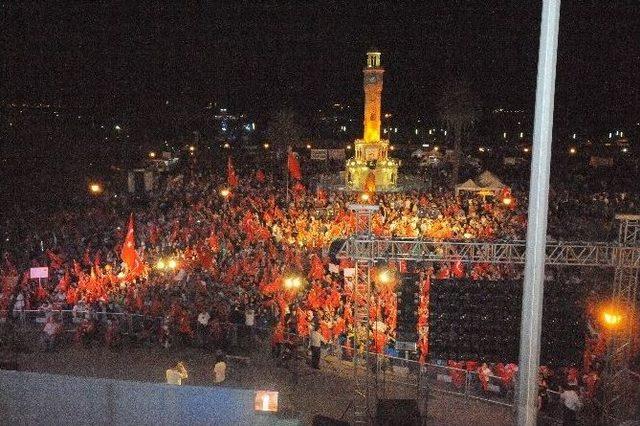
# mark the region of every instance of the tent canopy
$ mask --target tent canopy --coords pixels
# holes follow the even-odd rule
[[[485,192],[493,192],[502,190],[506,186],[494,174],[489,171],[485,171],[473,180],[470,179],[463,183],[456,185],[455,190],[457,196],[461,191],[478,192],[484,191]]]

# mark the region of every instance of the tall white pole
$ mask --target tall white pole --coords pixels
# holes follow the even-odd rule
[[[542,10],[534,125],[529,200],[524,283],[523,287],[518,396],[518,425],[535,426],[537,417],[538,378],[543,300],[545,255],[550,167],[557,51],[560,5],[560,0],[544,0]]]

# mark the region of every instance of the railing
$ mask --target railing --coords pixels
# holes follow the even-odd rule
[[[517,376],[508,381],[492,374],[482,376],[477,372],[441,364],[427,363],[422,364],[414,360],[369,352],[359,351],[360,364],[358,366],[362,374],[367,367],[369,376],[368,385],[377,398],[400,398],[423,399],[426,404],[430,391],[447,393],[514,408]],[[163,323],[163,317],[151,317],[138,314],[120,313],[84,312],[80,313],[69,310],[27,310],[16,312],[14,319],[19,333],[24,336],[42,333],[48,315],[55,315],[58,322],[62,324],[66,336],[61,339],[62,344],[69,340],[67,336],[74,334],[87,314],[98,323],[107,324],[108,320],[118,319],[120,335],[138,338],[143,330],[158,331]],[[331,343],[323,346],[322,357],[326,365],[334,365],[341,364],[347,374],[352,374],[353,365],[352,360],[353,349],[336,343]],[[540,416],[552,421],[557,421],[563,416],[563,405],[558,392],[548,389],[540,411]],[[221,329],[225,334],[224,340],[231,346],[244,345],[243,339],[250,335],[249,328],[243,324],[219,322]],[[298,358],[305,357],[308,338],[295,334],[285,333],[285,339],[293,342],[298,349]],[[271,327],[253,326],[253,332],[268,341],[272,331]],[[589,418],[596,409],[590,400],[586,400],[580,417]],[[0,311],[0,332],[7,321],[7,312]],[[145,341],[152,345],[161,343],[156,333]],[[28,344],[38,343],[37,339],[26,339]],[[639,373],[630,372],[636,379],[640,379]],[[249,345],[253,349],[261,350],[259,345]],[[0,347],[2,346],[2,333],[0,333]],[[194,332],[194,343],[198,337]],[[248,333],[239,333],[242,329]],[[260,322],[256,317],[256,324]]]

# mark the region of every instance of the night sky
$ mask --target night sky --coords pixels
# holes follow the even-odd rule
[[[335,101],[357,104],[361,97],[361,72],[366,50],[373,45],[382,51],[386,70],[384,108],[402,114],[432,114],[442,83],[459,73],[469,80],[485,108],[506,107],[533,109],[541,1],[500,2],[501,7],[486,6],[491,2],[458,2],[465,7],[422,5],[418,7],[402,7],[373,3],[366,7],[344,6],[331,2],[300,2],[295,6],[233,2],[179,6],[156,2],[117,2],[97,4],[88,2],[2,2],[2,100],[46,101],[110,111],[144,114],[166,100],[186,105],[201,106],[212,100],[234,109],[263,112],[286,105],[307,111]],[[556,116],[575,125],[592,126],[607,123],[633,123],[640,117],[640,9],[635,1],[587,1],[565,0],[562,6],[557,86]]]

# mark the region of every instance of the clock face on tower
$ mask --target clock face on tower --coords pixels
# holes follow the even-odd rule
[[[372,84],[376,82],[377,81],[377,77],[375,75],[371,75],[367,77],[366,78],[366,82]]]

